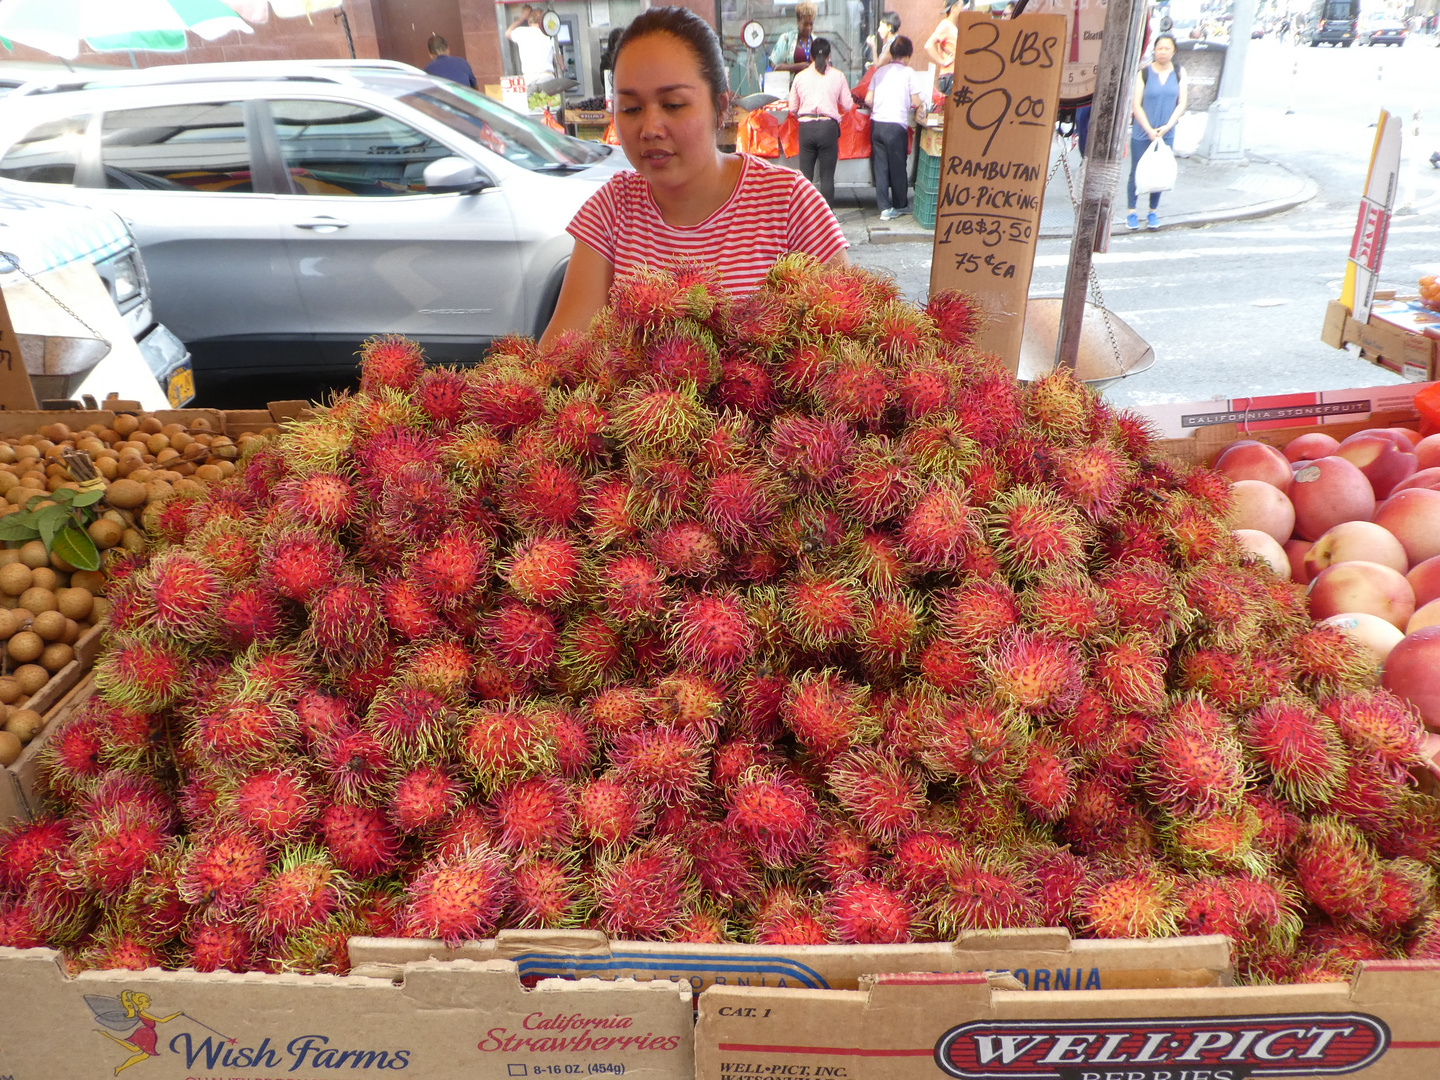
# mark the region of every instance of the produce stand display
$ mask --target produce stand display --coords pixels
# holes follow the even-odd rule
[[[1440,315],[1423,308],[1416,297],[1398,297],[1392,292],[1378,292],[1368,322],[1362,323],[1355,320],[1347,307],[1338,301],[1331,301],[1327,307],[1320,340],[1334,348],[1342,349],[1349,345],[1357,346],[1362,357],[1381,367],[1415,381],[1433,381],[1440,377]]]

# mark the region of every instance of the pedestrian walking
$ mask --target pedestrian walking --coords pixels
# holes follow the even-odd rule
[[[882,220],[891,220],[910,212],[908,196],[908,150],[911,108],[920,108],[926,79],[907,65],[913,54],[913,44],[908,37],[898,35],[890,42],[888,62],[876,69],[865,102],[871,107],[871,158],[875,182],[877,206]]]
[[[1185,73],[1174,61],[1176,42],[1172,34],[1161,34],[1154,41],[1151,63],[1141,68],[1135,89],[1132,110],[1133,117],[1130,148],[1131,166],[1128,184],[1128,204],[1127,227],[1132,230],[1138,229],[1136,171],[1140,158],[1153,143],[1162,140],[1173,149],[1175,125],[1186,110],[1188,91]],[[1152,230],[1158,228],[1158,208],[1161,192],[1151,192],[1146,226]]]
[[[789,109],[799,122],[799,164],[801,173],[816,186],[828,203],[834,204],[834,176],[838,157],[841,113],[853,110],[854,106],[848,83],[844,75],[829,65],[832,44],[825,38],[815,38],[810,48],[812,63],[794,76],[789,94]]]
[[[473,88],[478,88],[477,81],[469,64],[464,58],[450,56],[447,41],[441,34],[433,33],[427,41],[427,49],[431,59],[424,69],[427,74]]]

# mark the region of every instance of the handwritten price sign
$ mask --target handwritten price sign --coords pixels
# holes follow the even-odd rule
[[[1026,299],[1031,279],[1052,133],[1059,96],[1066,24],[1064,15],[1025,15],[1013,20],[997,20],[985,15],[961,16],[956,52],[954,84],[945,106],[945,121],[930,293],[955,288],[976,296],[990,316],[977,344],[1018,367]]]

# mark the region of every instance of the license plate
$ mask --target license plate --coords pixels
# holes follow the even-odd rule
[[[188,358],[169,374],[166,390],[166,394],[171,408],[179,409],[195,398],[195,388],[193,370]]]

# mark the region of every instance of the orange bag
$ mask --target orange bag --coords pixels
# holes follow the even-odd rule
[[[799,122],[792,112],[780,127],[779,135],[780,143],[786,157],[797,157],[799,152],[798,142]]]
[[[839,158],[843,160],[867,158],[871,156],[871,118],[855,109],[841,115],[839,145]]]
[[[737,151],[755,156],[769,158],[777,157],[779,153],[778,134],[779,122],[775,116],[760,109],[756,109],[747,113],[737,130]]]
[[[616,146],[620,145],[613,121],[608,123],[603,140],[606,145]]]
[[[565,131],[564,127],[555,120],[551,110],[548,106],[544,109],[542,118],[545,125],[550,128],[563,134]]]

